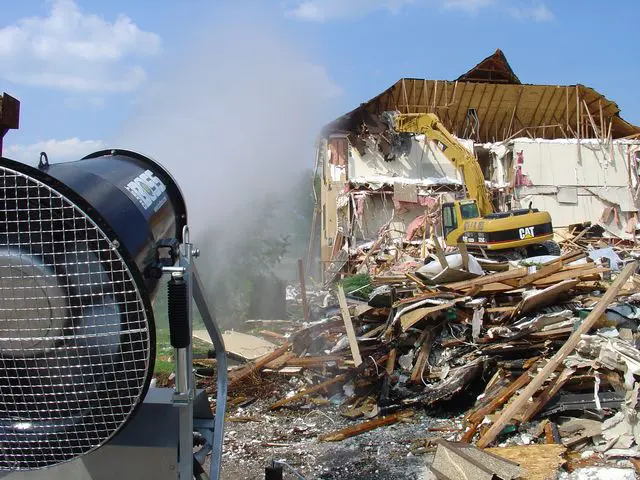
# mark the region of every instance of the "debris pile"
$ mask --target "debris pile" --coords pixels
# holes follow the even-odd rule
[[[373,276],[361,273],[358,281],[340,281],[331,295],[318,295],[326,318],[301,324],[295,321],[248,323],[252,335],[261,335],[274,344],[270,352],[230,371],[231,406],[245,404],[255,391],[247,393],[247,385],[270,385],[256,396],[270,399],[264,415],[277,416],[297,411],[324,409],[341,417],[340,427],[316,432],[317,442],[336,442],[400,422],[420,422],[425,413],[441,425],[425,427],[424,452],[435,452],[434,471],[442,478],[451,478],[446,469],[464,469],[474,478],[549,478],[534,475],[544,467],[535,465],[543,459],[545,469],[599,467],[621,459],[640,457],[640,423],[638,397],[640,390],[640,292],[640,276],[633,252],[600,245],[581,246],[578,239],[564,255],[532,258],[516,262],[492,262],[475,258],[463,250],[448,255],[439,248],[431,261],[416,263],[399,256],[393,266]],[[632,468],[635,464],[624,459],[624,466]]]

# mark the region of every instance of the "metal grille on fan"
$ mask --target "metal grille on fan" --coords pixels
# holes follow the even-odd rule
[[[85,454],[102,445],[116,433],[128,419],[144,393],[151,356],[150,326],[140,293],[129,269],[117,249],[92,219],[66,197],[38,180],[8,168],[0,167],[0,470],[29,470],[54,465]]]

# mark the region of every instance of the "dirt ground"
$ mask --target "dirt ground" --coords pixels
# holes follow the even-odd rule
[[[397,424],[383,427],[339,442],[324,442],[316,440],[319,435],[354,425],[357,421],[351,421],[340,416],[335,406],[327,405],[321,407],[309,405],[270,412],[268,407],[273,402],[272,398],[259,400],[244,408],[232,409],[226,422],[222,472],[221,479],[226,480],[251,480],[264,478],[265,467],[274,461],[284,462],[295,470],[297,475],[285,466],[284,479],[359,480],[390,480],[394,479],[425,480],[433,478],[427,466],[432,461],[433,449],[428,439],[435,436],[428,431],[430,425],[443,425],[443,421],[437,421],[419,412]]]

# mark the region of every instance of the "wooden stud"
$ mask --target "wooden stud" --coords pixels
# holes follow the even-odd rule
[[[343,320],[352,355],[356,368],[362,363],[362,359],[360,355],[358,344],[347,303],[342,285],[338,285],[337,292],[338,299]]]

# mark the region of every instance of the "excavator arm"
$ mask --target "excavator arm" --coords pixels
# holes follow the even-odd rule
[[[476,201],[481,216],[494,212],[488,193],[481,168],[475,156],[468,152],[444,126],[435,114],[427,113],[425,114],[397,114],[393,117],[395,125],[393,127],[395,131],[419,134],[423,134],[429,139],[438,143],[442,151],[449,160],[462,174],[464,182],[470,198]]]

